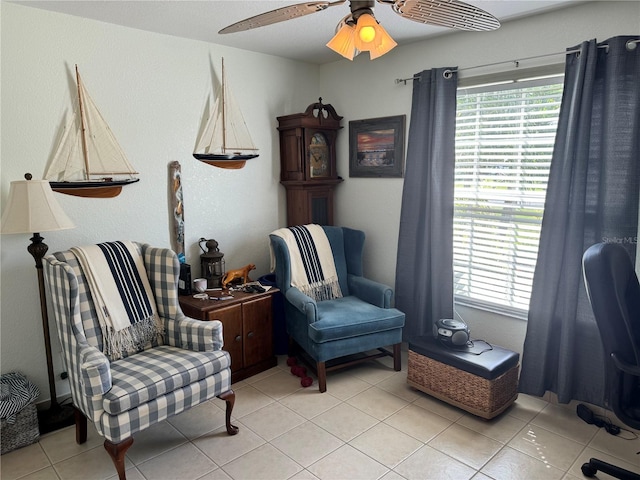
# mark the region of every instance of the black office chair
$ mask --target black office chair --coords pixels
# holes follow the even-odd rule
[[[588,248],[583,256],[583,269],[586,288],[603,344],[605,354],[612,364],[607,367],[607,372],[612,372],[610,402],[612,408],[619,420],[631,428],[640,429],[640,287],[631,257],[621,244],[598,243]],[[600,471],[619,479],[640,479],[640,475],[591,457],[589,462],[582,465],[582,473],[588,477],[592,477]]]

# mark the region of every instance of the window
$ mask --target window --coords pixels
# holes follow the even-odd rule
[[[508,84],[463,89],[459,89],[457,101],[454,234],[454,287],[456,302],[526,319],[538,246],[549,170],[562,94],[562,75],[542,80],[512,82]]]

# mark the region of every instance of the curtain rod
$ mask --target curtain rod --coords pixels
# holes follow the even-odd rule
[[[453,73],[457,72],[493,66],[505,64],[513,64],[517,67],[519,67],[519,62],[552,56],[563,55],[581,52],[581,48],[579,48],[567,51],[545,54],[518,59],[498,62],[467,67],[450,70],[446,70],[443,74],[447,78]],[[626,44],[627,50],[634,50],[640,42],[640,40],[629,40]],[[407,78],[399,78],[395,79],[395,83],[398,84],[402,83],[406,85],[408,81],[419,79],[419,77],[414,76]],[[601,45],[598,45],[598,48],[604,48],[608,49],[608,44]]]

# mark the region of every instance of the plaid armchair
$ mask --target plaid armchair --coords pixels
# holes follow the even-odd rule
[[[93,422],[99,434],[105,437],[104,446],[114,462],[120,479],[125,479],[124,464],[125,453],[133,442],[132,435],[168,418],[216,396],[226,402],[226,428],[229,435],[235,435],[239,430],[230,421],[235,398],[231,385],[230,355],[223,349],[222,323],[218,321],[204,322],[185,317],[179,306],[177,295],[179,264],[174,251],[137,243],[156,302],[158,314],[164,323],[164,334],[161,342],[132,355],[111,362],[103,352],[103,339],[94,304],[85,276],[74,254],[70,250],[47,256],[43,261],[46,284],[51,300],[65,365],[68,372],[73,403],[76,410],[76,441],[83,444],[87,438],[87,418]]]

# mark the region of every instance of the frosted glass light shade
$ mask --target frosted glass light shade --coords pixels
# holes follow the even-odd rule
[[[55,198],[48,181],[42,180],[24,180],[11,182],[9,196],[0,223],[0,234],[36,233],[74,228],[74,224],[64,212]]]
[[[355,28],[348,24],[344,24],[330,41],[325,45],[337,53],[352,61],[356,53],[356,50],[354,44],[354,38]]]
[[[358,18],[355,35],[355,48],[360,51],[366,51],[370,52],[370,59],[372,60],[381,56],[393,49],[397,44],[381,25],[380,25],[372,15],[364,14]],[[375,35],[371,38],[369,34],[371,30],[375,31]],[[364,41],[368,39],[372,39],[370,41]]]
[[[376,36],[381,39],[380,43],[369,51],[371,61],[387,53],[394,48],[397,44],[393,39],[386,31],[382,26],[378,25],[379,29]]]
[[[355,44],[357,49],[361,51],[370,51],[374,46],[379,44],[380,40],[378,34],[380,26],[374,17],[368,14],[361,14],[357,20],[355,36]]]

